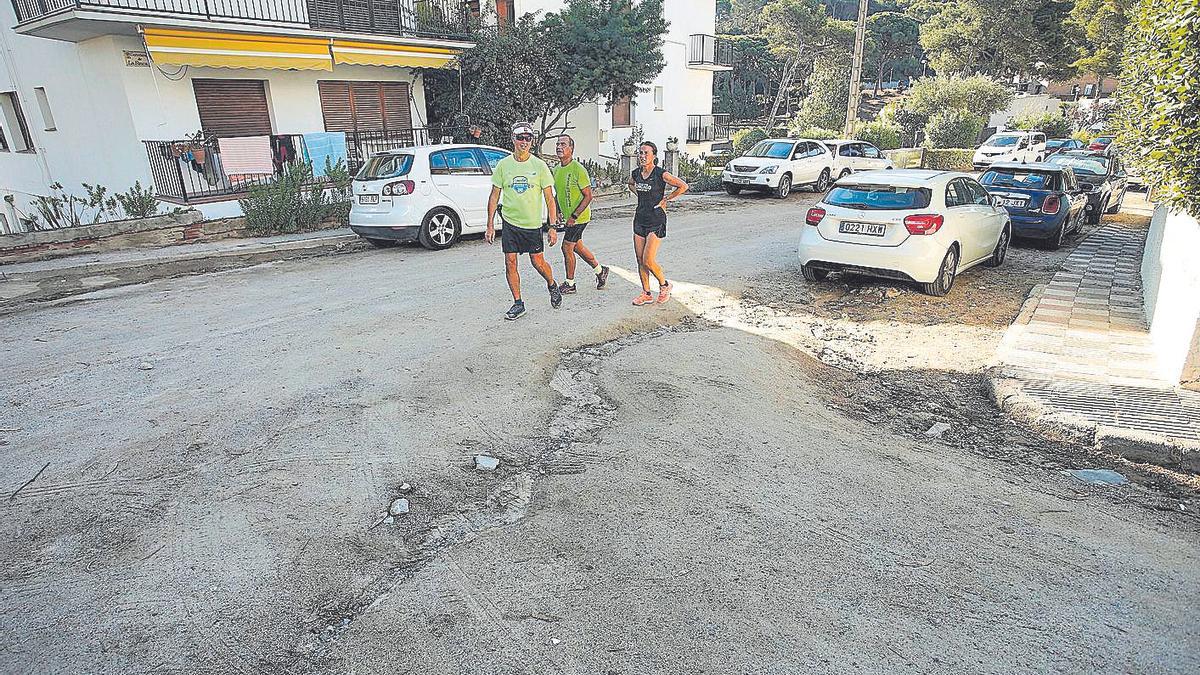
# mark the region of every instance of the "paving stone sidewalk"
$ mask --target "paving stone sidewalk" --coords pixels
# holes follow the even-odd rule
[[[1001,343],[992,382],[998,404],[1009,411],[1019,410],[1043,427],[1062,424],[1088,436],[1098,445],[1137,460],[1200,469],[1200,394],[1180,389],[1159,376],[1143,309],[1140,266],[1147,231],[1144,226],[1114,222],[1101,227],[1078,246],[1049,284],[1035,290]]]

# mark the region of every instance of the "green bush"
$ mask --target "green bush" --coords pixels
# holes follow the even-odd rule
[[[252,186],[247,197],[238,201],[244,214],[247,230],[261,236],[312,230],[325,221],[334,220],[343,223],[348,222],[350,206],[350,176],[344,162],[340,161],[335,165],[331,165],[326,159],[326,181],[314,181],[311,166],[307,164],[290,165],[284,174],[268,183]]]
[[[810,127],[794,128],[789,132],[792,137],[805,138],[816,140],[827,140],[839,138],[842,135],[840,131],[818,127]]]
[[[114,196],[124,212],[128,217],[138,219],[151,217],[159,213],[159,205],[155,195],[154,187],[143,188],[138,180],[134,185],[125,193],[118,193]]]
[[[901,145],[900,135],[902,130],[898,126],[877,120],[867,124],[856,127],[853,138],[871,143],[881,150],[898,149]]]
[[[763,128],[751,128],[739,130],[733,133],[731,140],[733,145],[733,154],[735,157],[743,155],[751,149],[754,145],[760,141],[770,137],[769,132]]]
[[[922,130],[928,121],[928,116],[901,107],[895,110],[891,117],[893,122],[901,128],[901,142],[905,145],[916,145],[918,132]]]
[[[1200,0],[1142,0],[1134,13],[1126,39],[1117,120],[1120,143],[1162,203],[1200,218],[1200,63]]]
[[[975,150],[970,148],[951,148],[941,149],[927,148],[924,152],[923,164],[922,168],[940,170],[970,171]]]
[[[952,109],[969,112],[975,115],[985,117],[1008,107],[1014,97],[1013,91],[1003,84],[983,75],[966,77],[952,76],[927,77],[915,81],[904,100],[903,109],[931,118],[943,110]]]
[[[1066,138],[1070,136],[1073,130],[1073,126],[1070,120],[1059,114],[1046,112],[1038,114],[1027,115],[1017,118],[1013,124],[1014,128],[1021,130],[1042,132],[1049,138]]]
[[[933,114],[925,126],[925,145],[932,148],[955,148],[974,147],[987,121],[981,116],[961,109],[947,109]]]

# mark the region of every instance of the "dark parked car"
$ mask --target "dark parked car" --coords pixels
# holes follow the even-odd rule
[[[1084,145],[1081,141],[1071,138],[1065,139],[1051,139],[1047,141],[1046,148],[1046,157],[1060,152],[1065,151],[1083,149]]]
[[[1120,159],[1111,155],[1087,151],[1071,151],[1057,153],[1046,161],[1050,163],[1071,168],[1082,188],[1088,192],[1088,222],[1094,224],[1100,222],[1102,213],[1115,213],[1119,210],[1128,188],[1128,177]]]
[[[1088,145],[1086,149],[1095,152],[1107,152],[1111,151],[1115,138],[1111,136],[1100,136],[1093,139]]]
[[[992,165],[980,178],[980,182],[988,191],[994,203],[1005,208],[1011,217],[1012,235],[1042,240],[1051,249],[1059,248],[1066,236],[1079,231],[1086,213],[1087,193],[1077,181],[1071,168],[1046,162],[1032,163],[1000,162]]]

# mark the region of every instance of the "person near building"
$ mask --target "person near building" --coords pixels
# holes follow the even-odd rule
[[[583,232],[590,221],[590,204],[593,198],[590,177],[585,167],[574,158],[575,141],[570,135],[561,135],[556,142],[556,152],[561,164],[554,171],[555,191],[559,215],[563,233],[562,242],[566,278],[559,290],[564,294],[576,294],[575,273],[577,256],[590,266],[597,279],[596,289],[604,289],[609,273],[609,268],[599,264],[596,257],[582,242]]]
[[[509,320],[516,320],[525,314],[517,262],[520,254],[529,254],[532,265],[548,284],[551,306],[556,309],[561,306],[562,296],[550,266],[544,259],[542,204],[547,208],[551,222],[557,222],[557,207],[553,191],[553,177],[546,163],[531,153],[534,136],[533,124],[518,121],[512,128],[513,154],[500,160],[493,171],[491,192],[489,197],[485,238],[491,244],[495,239],[495,218],[499,212],[502,223],[502,248],[505,258],[506,277],[514,302],[504,317]],[[549,246],[554,246],[557,240],[557,232],[547,226]]]
[[[638,148],[638,165],[631,173],[629,188],[637,196],[638,202],[634,217],[634,247],[643,292],[632,301],[637,306],[667,302],[673,289],[657,261],[658,250],[667,232],[667,203],[684,194],[690,188],[686,182],[671,174],[658,165],[657,148],[653,142],[646,141]],[[660,286],[657,297],[651,292],[649,280],[652,274]],[[667,194],[667,186],[673,187],[673,191]]]

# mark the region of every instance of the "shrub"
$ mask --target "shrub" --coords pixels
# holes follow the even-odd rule
[[[331,166],[326,159],[326,181],[314,182],[311,166],[307,164],[291,164],[283,175],[268,183],[252,186],[247,197],[238,201],[244,213],[247,230],[262,235],[298,232],[312,229],[331,218],[343,223],[348,222],[351,177],[343,161]]]
[[[621,169],[619,164],[606,162],[602,163],[586,159],[579,160],[587,171],[592,180],[594,187],[604,187],[627,182],[628,177]]]
[[[967,77],[951,76],[941,76],[920,79],[913,83],[903,103],[903,108],[929,118],[944,110],[951,109],[969,112],[985,118],[998,111],[1006,109],[1014,97],[1013,92],[1003,84],[983,75]]]
[[[78,197],[67,192],[60,183],[55,182],[49,186],[51,191],[49,196],[37,196],[32,203],[38,213],[30,216],[27,220],[34,230],[47,230],[95,224],[105,220],[112,220],[120,217],[120,206],[116,199],[107,195],[107,188],[99,185],[82,184],[87,197]]]
[[[159,210],[159,204],[155,197],[154,187],[143,188],[138,180],[126,193],[120,193],[113,195],[126,215],[131,218],[148,218],[158,214]]]
[[[948,109],[933,114],[925,125],[926,145],[933,148],[957,148],[974,147],[982,130],[987,122],[981,115],[957,109]]]
[[[790,131],[790,134],[795,137],[805,138],[817,140],[827,140],[839,138],[842,134],[838,131],[819,127],[806,127],[802,128],[795,128]]]
[[[1038,114],[1026,115],[1016,119],[1013,123],[1014,129],[1042,132],[1049,138],[1066,138],[1073,132],[1072,122],[1062,115],[1047,112]]]
[[[1116,115],[1120,142],[1149,185],[1153,186],[1161,203],[1200,218],[1200,128],[1200,0],[1142,0],[1133,16],[1127,38],[1118,100],[1121,106]]]
[[[949,149],[925,149],[922,168],[941,170],[971,171],[974,149],[968,148],[951,148]]]
[[[686,154],[681,152],[678,156],[677,168],[675,173],[689,184],[689,190],[696,192],[720,190],[722,186],[719,170],[714,174],[706,159],[705,155],[701,154],[698,158],[693,159]]]
[[[901,130],[898,126],[878,120],[856,127],[854,134],[855,139],[869,142],[882,150],[896,149],[901,146],[900,136]]]
[[[923,114],[914,112],[903,107],[896,109],[892,116],[893,122],[901,128],[902,143],[908,145],[916,145],[917,141],[917,135],[924,127],[928,121],[928,116]]]
[[[732,135],[733,153],[735,157],[744,155],[751,148],[760,141],[769,138],[769,132],[763,128],[751,128],[737,131]]]

